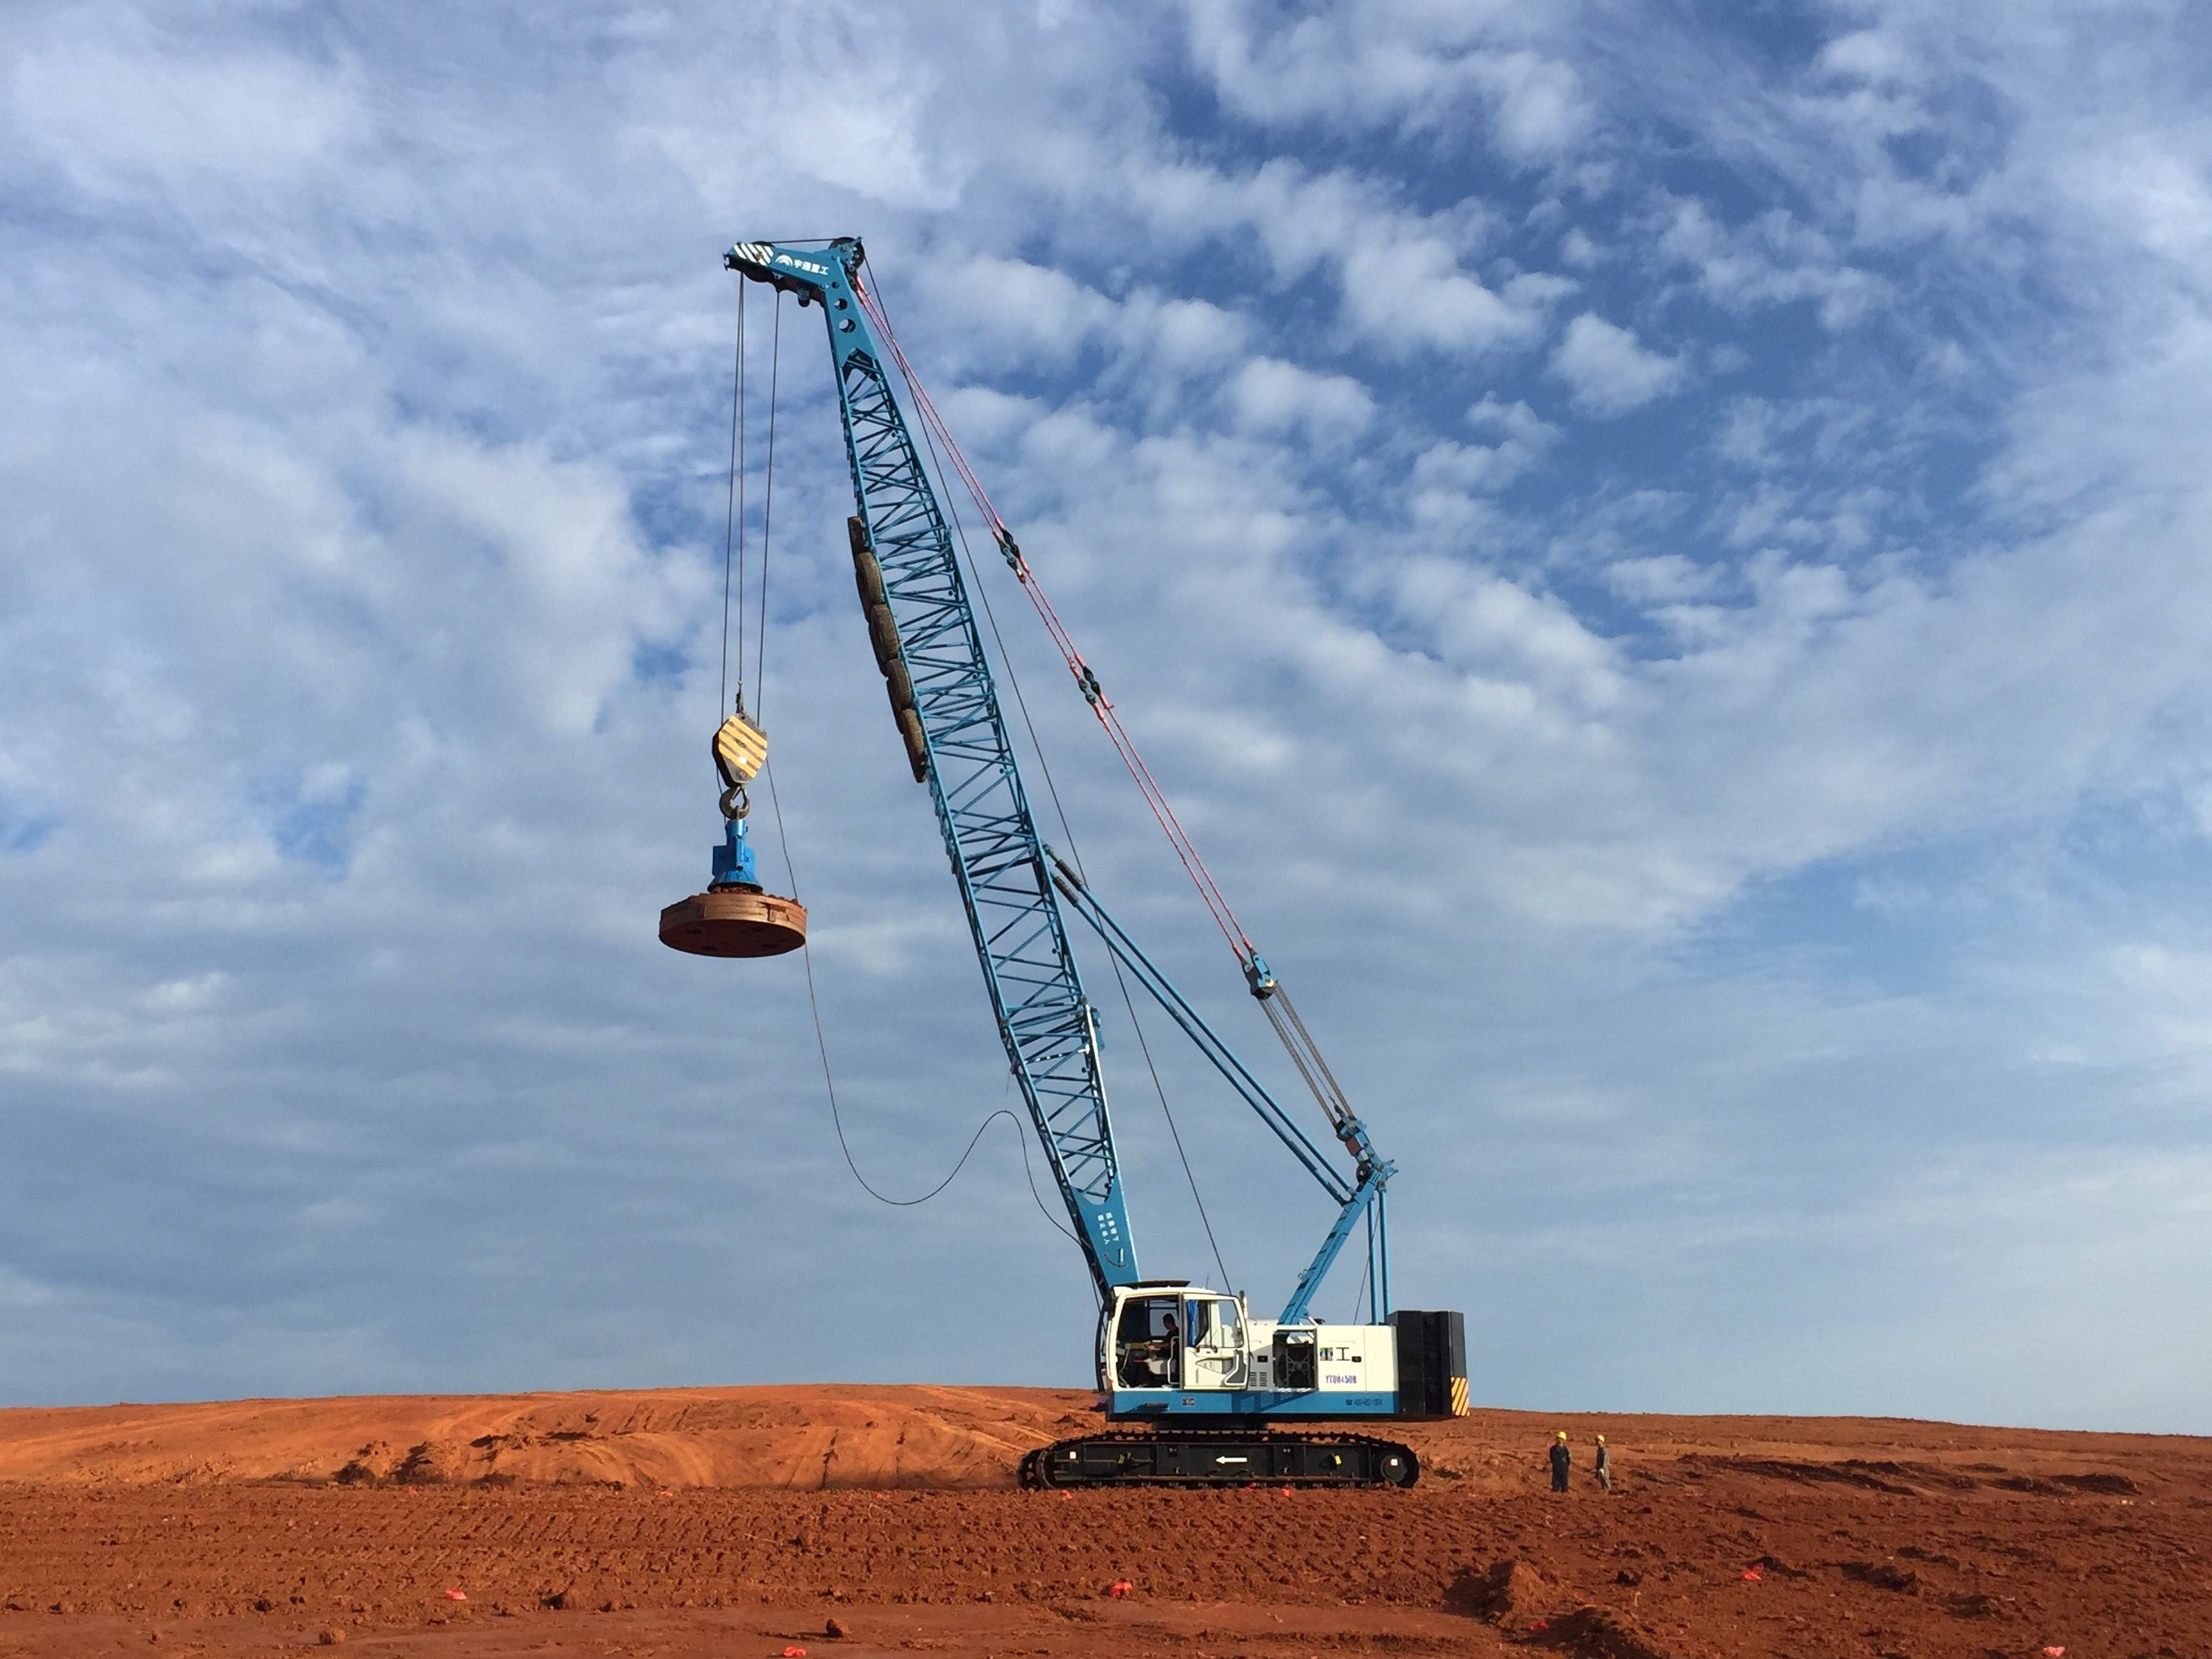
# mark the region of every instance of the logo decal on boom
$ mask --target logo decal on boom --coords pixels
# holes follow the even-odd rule
[[[732,250],[733,255],[740,260],[766,268],[785,267],[823,278],[830,277],[833,273],[828,265],[775,251],[767,243],[737,244]]]

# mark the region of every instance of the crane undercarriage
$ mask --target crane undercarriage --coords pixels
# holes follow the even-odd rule
[[[1018,1468],[1019,1485],[1029,1489],[1147,1486],[1239,1486],[1261,1484],[1290,1486],[1412,1486],[1419,1477],[1419,1460],[1411,1449],[1398,1443],[1359,1434],[1286,1432],[1261,1427],[1225,1427],[1217,1430],[1167,1429],[1112,1431],[1059,1441],[1024,1454]]]

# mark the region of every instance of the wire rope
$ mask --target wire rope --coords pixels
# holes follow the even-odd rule
[[[1003,641],[988,591],[976,568],[956,499],[944,487],[944,465],[927,422],[921,428],[931,462],[938,475],[938,489],[950,514],[969,585],[980,600],[1006,678],[1012,690],[1031,748],[1045,780],[1079,878],[1084,878],[1079,847],[1021,688],[1018,674]],[[1109,949],[1108,957],[1196,1209],[1225,1290],[1233,1287],[1208,1213],[1118,957]],[[899,364],[910,391],[915,385],[901,356]]]
[[[1030,713],[1018,675],[1005,645],[989,597],[975,564],[961,515],[951,493],[943,488],[944,471],[934,440],[926,424],[922,433],[937,477],[938,491],[948,506],[969,585],[982,605],[986,621],[1014,696],[1031,749],[1037,761],[1079,877],[1084,874],[1079,850],[1054,779]]]
[[[1236,1288],[1224,1261],[1177,1126],[1167,1101],[1164,1089],[1118,958],[1109,950],[1109,958],[1165,1120],[1212,1252],[1222,1277],[1222,1288],[1225,1291]]]
[[[1011,535],[902,351],[878,292],[855,276],[854,297],[883,336],[884,343],[908,382],[912,399],[927,430],[933,428],[984,520],[999,538],[1022,584],[1085,697],[1243,968],[1252,973],[1258,955],[1118,714],[1012,539]]]
[[[778,291],[773,313],[770,402],[769,418],[761,551],[760,602],[757,624],[757,647],[754,659],[756,678],[754,718],[758,722],[765,697],[765,646],[768,616],[769,565],[771,548],[774,471],[780,377],[780,340],[782,294]]]
[[[745,683],[746,562],[745,556],[745,534],[748,520],[749,447],[749,421],[746,392],[746,356],[744,347],[747,286],[739,285],[739,342],[738,398],[739,411],[737,468],[737,615],[738,697],[742,702]]]
[[[1073,1242],[1076,1236],[1054,1218],[1038,1192],[1030,1163],[1026,1133],[1012,1110],[1003,1106],[985,1116],[950,1172],[927,1192],[910,1199],[895,1198],[878,1190],[859,1170],[844,1131],[811,957],[811,944],[802,942],[801,953],[810,1008],[834,1127],[842,1158],[855,1181],[872,1199],[892,1207],[912,1207],[928,1202],[944,1191],[961,1172],[990,1124],[1003,1116],[1014,1124],[1031,1196],[1048,1224]],[[798,900],[800,895],[772,768],[763,768],[792,898]]]
[[[718,725],[728,709],[732,555],[736,530],[739,432],[743,400],[744,332],[744,289],[741,285],[733,366],[732,399],[726,507],[725,588],[722,622],[720,683],[715,719]],[[739,648],[742,653],[742,621],[739,626]]]

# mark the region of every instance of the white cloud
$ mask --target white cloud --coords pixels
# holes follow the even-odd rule
[[[1717,303],[1734,309],[1803,301],[1814,302],[1824,327],[1840,330],[1859,321],[1881,297],[1884,285],[1867,273],[1847,265],[1829,238],[1800,223],[1785,210],[1771,209],[1737,231],[1721,226],[1701,202],[1688,200],[1674,202],[1657,243],[1662,255],[1693,269],[1703,289]]]
[[[2166,259],[2200,264],[2212,243],[2212,142],[2174,150],[2146,150],[2135,144],[2114,145],[2105,153],[2082,157],[2061,175],[2078,198],[2094,204],[2117,221],[2129,241]]]
[[[1916,78],[1916,62],[1899,40],[1875,29],[1863,29],[1834,37],[1821,47],[1814,61],[1819,70],[1844,79],[1875,82],[1905,82]]]
[[[1497,143],[1508,155],[1524,161],[1547,161],[1569,155],[1592,122],[1592,112],[1575,71],[1565,63],[1524,50],[1488,55],[1478,63],[1474,73],[1493,98]]]
[[[1012,366],[1031,358],[1048,362],[1066,362],[1097,333],[1115,327],[1122,310],[1106,296],[1057,270],[1025,260],[1001,258],[978,252],[954,269],[933,269],[928,277],[933,290],[957,289],[968,301],[967,309],[1001,365]]]
[[[1506,403],[1492,394],[1486,394],[1466,410],[1464,418],[1468,425],[1479,431],[1496,434],[1502,443],[1516,446],[1532,459],[1559,438],[1559,429],[1541,419],[1523,402]]]
[[[1640,603],[1677,603],[1701,597],[1713,590],[1718,574],[1711,567],[1696,565],[1680,554],[1669,553],[1646,557],[1617,560],[1605,567],[1605,579],[1608,586],[1626,599]]]
[[[1466,411],[1467,424],[1493,441],[1486,444],[1468,444],[1442,438],[1415,459],[1411,480],[1410,513],[1416,520],[1468,528],[1481,518],[1468,498],[1503,490],[1541,461],[1560,436],[1557,428],[1541,420],[1523,403],[1505,404],[1488,396]]]
[[[313,169],[339,161],[369,130],[359,89],[347,75],[319,71],[275,50],[203,50],[159,32],[128,13],[117,13],[109,39],[88,40],[39,29],[34,19],[9,76],[20,129],[83,190],[102,196],[122,195],[143,180],[179,193],[197,191],[219,179],[227,190],[298,179]]]
[[[1527,343],[1540,331],[1543,307],[1554,295],[1548,287],[1495,289],[1465,274],[1446,246],[1434,238],[1420,237],[1394,244],[1360,242],[1348,251],[1344,264],[1346,314],[1372,339],[1408,352],[1424,343],[1477,351]]]
[[[1478,568],[1435,558],[1404,562],[1395,574],[1395,596],[1405,623],[1419,629],[1446,661],[1492,684],[1559,691],[1583,708],[1605,708],[1620,701],[1624,684],[1612,649],[1553,596],[1536,593]],[[1540,696],[1526,703],[1528,717],[1540,720],[1553,714]]]
[[[1278,432],[1297,428],[1317,442],[1337,447],[1358,438],[1375,416],[1375,401],[1360,383],[1345,375],[1320,374],[1273,357],[1254,357],[1244,363],[1227,386],[1228,401],[1240,426],[1258,432]]]
[[[1684,371],[1680,362],[1642,347],[1633,331],[1608,322],[1591,312],[1573,318],[1550,360],[1551,373],[1568,384],[1578,408],[1602,418],[1620,416],[1673,392],[1682,383]]]
[[[1482,120],[1495,147],[1516,163],[1549,163],[1571,154],[1594,123],[1591,103],[1573,66],[1553,51],[1547,40],[1560,20],[1547,9],[1492,3],[1440,7],[1413,0],[1367,0],[1290,20],[1245,0],[1188,0],[1189,30],[1195,57],[1227,103],[1244,119],[1271,125],[1329,120],[1413,132],[1448,134],[1470,118]]]
[[[1249,234],[1279,283],[1291,283],[1318,270],[1337,284],[1345,325],[1365,343],[1405,355],[1430,346],[1479,352],[1529,344],[1540,335],[1547,309],[1572,285],[1540,272],[1519,272],[1494,285],[1469,272],[1473,257],[1494,232],[1490,216],[1474,204],[1428,214],[1409,210],[1382,182],[1340,168],[1319,173],[1279,158],[1247,172],[1218,171],[1179,161],[1124,161],[1121,186],[1152,234],[1183,244],[1214,245]]]

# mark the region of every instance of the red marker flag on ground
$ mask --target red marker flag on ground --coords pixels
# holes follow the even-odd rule
[[[1742,1581],[1756,1583],[1762,1581],[1762,1575],[1759,1569],[1754,1567],[1743,1570],[1739,1576]]]
[[[1109,1596],[1115,1598],[1124,1597],[1134,1589],[1133,1582],[1125,1579],[1118,1579],[1110,1584],[1108,1590]]]
[[[465,1602],[469,1599],[465,1591],[458,1588],[449,1588],[442,1592],[444,1598],[455,1602]]]

